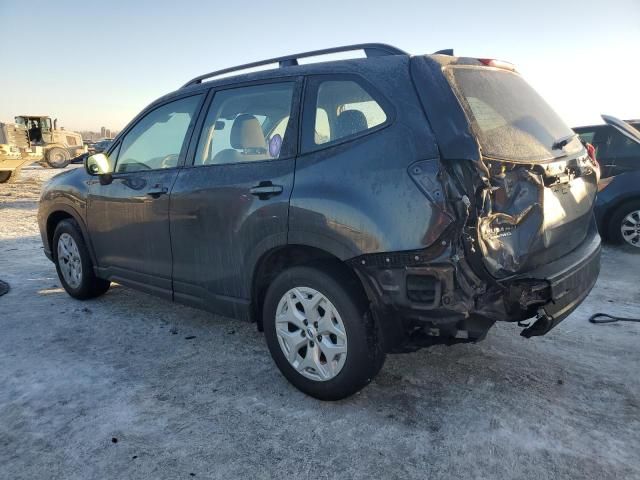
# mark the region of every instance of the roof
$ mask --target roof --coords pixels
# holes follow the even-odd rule
[[[405,51],[390,45],[379,43],[367,43],[365,44],[359,44],[343,46],[305,52],[262,60],[223,69],[204,74],[194,78],[185,84],[183,88],[196,84],[201,84],[203,80],[233,72],[245,70],[261,66],[276,64],[281,68],[295,66],[299,66],[298,59],[332,54],[345,52],[349,52],[363,50],[367,58],[394,55],[409,55]]]
[[[271,69],[265,70],[242,72],[228,76],[223,76],[199,83],[188,82],[187,86],[183,86],[176,90],[165,95],[154,101],[152,105],[158,102],[162,102],[172,97],[196,92],[205,91],[213,87],[277,78],[297,77],[303,75],[360,73],[366,78],[376,70],[387,68],[391,71],[404,63],[408,63],[409,55],[390,55],[378,57],[374,63],[371,58],[354,58],[287,66],[281,67],[277,66]]]

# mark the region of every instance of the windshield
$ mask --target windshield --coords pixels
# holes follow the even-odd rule
[[[513,161],[541,161],[576,153],[583,147],[577,137],[572,138],[573,132],[540,96],[519,75],[506,70],[463,66],[456,66],[448,69],[447,74],[465,110],[480,144],[483,155]]]

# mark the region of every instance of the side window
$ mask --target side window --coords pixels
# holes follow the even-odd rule
[[[628,138],[616,130],[612,132],[608,147],[608,154],[616,159],[631,158],[631,157],[640,159],[640,144],[637,143]]]
[[[268,135],[269,135],[269,138],[276,136],[274,135],[279,135],[284,138],[284,137],[289,120],[289,116],[284,117],[284,118],[277,122],[275,126]]]
[[[118,156],[120,151],[121,143],[117,143],[119,144],[109,153],[103,152],[107,155],[109,159],[109,163],[112,165],[117,165]]]
[[[203,96],[197,95],[177,100],[154,109],[139,121],[126,135],[121,143],[115,171],[120,173],[160,169],[173,168],[177,166],[187,131],[196,114],[196,110]]]
[[[330,143],[365,132],[386,122],[387,115],[379,102],[374,99],[361,84],[353,80],[326,80],[319,83],[315,99],[314,144],[321,145]]]
[[[590,130],[592,131],[584,131],[577,133],[582,141],[593,144],[594,140],[595,132],[596,134],[595,130]]]
[[[331,140],[330,135],[330,129],[328,115],[324,109],[320,108],[316,108],[316,113],[314,131],[314,141],[316,145],[324,144]]]
[[[291,82],[286,82],[235,88],[220,91],[215,94],[202,129],[194,162],[195,166],[235,163],[275,159],[288,155],[289,142],[285,143],[290,127],[289,119],[291,114],[295,84]]]
[[[614,128],[606,126],[602,126],[595,129],[591,143],[595,147],[596,151],[596,158],[602,163],[607,163],[612,161],[608,153],[608,145],[610,136],[613,129]]]

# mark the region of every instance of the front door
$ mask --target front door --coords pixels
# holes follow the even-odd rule
[[[198,142],[193,147],[193,162],[180,171],[171,194],[170,220],[174,265],[173,270],[175,300],[202,306],[229,316],[244,317],[250,295],[249,284],[255,263],[263,252],[287,244],[288,211],[294,176],[299,82],[290,80],[231,88],[215,92],[203,124]]]
[[[105,181],[105,177],[94,180],[90,187],[87,217],[92,242],[101,276],[127,283],[171,298],[171,280],[172,258],[169,224],[169,195],[177,176],[203,95],[194,95],[170,102],[153,109],[139,120],[111,150],[109,156],[114,168],[111,181]]]

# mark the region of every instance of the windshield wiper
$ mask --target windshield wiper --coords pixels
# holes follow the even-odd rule
[[[568,143],[574,139],[577,134],[574,133],[574,134],[564,137],[556,141],[552,144],[552,150],[555,150],[564,148]]]

